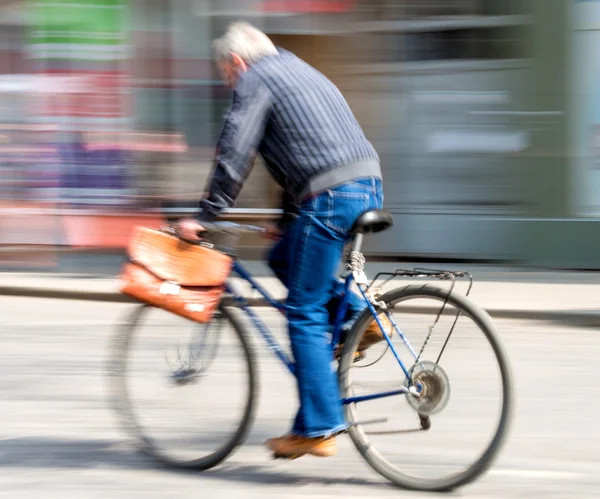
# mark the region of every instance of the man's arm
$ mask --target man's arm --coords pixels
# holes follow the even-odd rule
[[[272,104],[270,92],[255,75],[244,73],[240,77],[235,89],[231,108],[226,116],[224,124],[217,145],[214,162],[215,166],[209,184],[207,197],[200,202],[199,220],[210,221],[214,220],[223,209],[233,206],[242,187],[252,168],[259,144],[262,139]]]

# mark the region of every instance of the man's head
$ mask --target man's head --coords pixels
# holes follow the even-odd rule
[[[216,62],[223,77],[228,83],[230,87],[234,87],[237,81],[238,75],[242,72],[247,71],[248,66],[265,56],[277,54],[277,49],[269,38],[262,32],[245,22],[235,22],[230,25],[224,35],[213,42],[213,49]]]

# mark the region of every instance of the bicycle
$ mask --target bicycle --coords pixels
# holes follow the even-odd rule
[[[347,297],[354,282],[367,306],[345,337],[338,366],[341,395],[348,427],[346,431],[360,454],[375,471],[396,485],[408,489],[434,491],[450,490],[473,481],[489,468],[506,438],[512,413],[513,393],[511,370],[507,355],[489,316],[467,298],[474,282],[469,273],[420,269],[378,273],[373,281],[368,280],[364,271],[365,260],[361,248],[365,234],[382,231],[392,224],[391,215],[383,210],[365,212],[355,223],[344,273],[345,291],[338,308],[331,338],[332,350],[342,341],[342,322],[347,306]],[[154,384],[148,389],[148,376],[134,377],[146,367],[153,373],[158,364],[159,343],[184,329],[170,325],[175,316],[163,316],[162,321],[147,321],[151,328],[148,335],[136,335],[151,307],[144,305],[136,308],[117,335],[112,363],[116,407],[128,431],[132,433],[142,451],[166,465],[206,471],[222,462],[244,441],[253,418],[257,395],[256,355],[249,341],[249,330],[238,316],[243,314],[290,373],[294,374],[294,363],[253,309],[248,299],[236,292],[230,280],[217,314],[208,325],[196,325],[184,355],[178,345],[176,362],[166,354],[166,385]],[[467,421],[453,413],[464,404],[456,404],[444,419],[451,396],[449,376],[441,365],[442,355],[446,355],[446,367],[456,369],[456,376],[464,370],[464,356],[447,359],[450,340],[469,349],[472,342],[455,332],[459,319],[467,317],[483,336],[484,344],[491,348],[491,357],[496,360],[501,386],[501,402],[497,409],[499,416],[472,462],[454,472],[447,471],[468,445],[460,432]],[[459,441],[452,448],[453,455],[440,464],[444,476],[431,478],[408,474],[432,470],[426,465],[413,470],[411,462],[404,462],[401,470],[378,451],[369,437],[402,434],[408,438],[429,433],[438,415],[440,428],[450,427],[450,423],[459,424],[459,430],[451,435]],[[219,404],[219,426],[202,432],[199,428],[204,421],[196,409],[173,413],[174,403],[201,402],[208,399],[190,395],[170,400],[167,411],[154,418],[146,415],[157,406],[161,389],[166,392],[168,387],[199,387],[204,379],[213,376],[213,385],[207,385],[215,394],[208,396],[214,404]],[[426,336],[418,353],[394,318],[395,310],[401,310],[405,320],[434,310],[436,318],[428,328],[415,327],[415,332]],[[380,391],[360,394],[360,386],[373,386],[372,380],[362,384],[354,380],[363,369],[381,362],[383,358],[391,359],[391,365],[386,372],[393,381]],[[402,409],[397,401],[402,396],[409,403],[403,408],[419,422],[417,428],[369,431],[364,427],[385,423]],[[232,272],[258,292],[269,306],[285,315],[285,303],[271,296],[236,259]],[[374,319],[385,337],[380,347],[384,351],[372,356],[373,346],[366,355],[356,352],[362,335]],[[383,287],[397,277],[418,279],[425,278],[451,282],[449,291],[439,286],[411,284],[384,292],[375,284],[381,277],[386,277]],[[374,401],[394,404],[387,411],[387,416],[364,421],[358,418],[359,407]],[[234,369],[214,362],[218,353],[223,352],[231,361],[236,351],[242,362],[241,382],[233,383]],[[227,223],[220,225],[216,223],[211,229],[237,233],[265,231],[260,227]],[[247,390],[241,398],[244,407],[237,412],[225,406],[238,398],[224,396],[225,389]],[[140,369],[133,367],[137,344],[136,336],[150,337],[148,350],[140,355]],[[194,443],[191,453],[180,448],[196,437],[207,439],[207,450],[200,455],[195,454],[205,443]],[[425,349],[437,341],[442,345],[435,361],[424,359]],[[434,339],[433,332],[447,319],[450,325],[450,332],[444,337]],[[182,439],[175,436],[173,420],[182,426],[189,420],[190,428]],[[428,444],[410,446],[410,458],[417,458],[422,450],[428,455]],[[469,279],[467,294],[462,295],[455,291],[456,280]],[[471,440],[480,434],[479,425],[486,418],[480,417],[469,427]],[[381,315],[386,316],[394,327],[388,332],[382,327]],[[236,412],[230,430],[223,430],[227,416]],[[473,365],[488,366],[479,350]],[[143,394],[136,402],[133,389],[139,385]],[[396,451],[385,440],[379,449],[390,449],[388,455]],[[419,300],[433,300],[436,306],[418,304]],[[222,328],[230,325],[233,333],[227,337]],[[490,398],[487,383],[480,397]],[[474,413],[480,412],[492,405],[488,401]],[[223,441],[215,444],[220,431],[224,434]],[[471,387],[471,395],[477,397],[478,392]],[[402,308],[407,301],[418,303]],[[441,460],[440,453],[433,453],[436,459]]]

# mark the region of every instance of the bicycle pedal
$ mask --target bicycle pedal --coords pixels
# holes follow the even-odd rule
[[[355,363],[360,361],[366,358],[366,354],[362,352],[355,352],[353,362]]]
[[[354,353],[354,357],[353,362],[354,363],[358,362],[362,360],[366,357],[366,354],[357,351],[357,352]],[[335,360],[340,361],[341,357],[341,355],[336,354],[335,359]]]

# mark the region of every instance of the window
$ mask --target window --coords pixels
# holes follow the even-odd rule
[[[414,0],[402,3],[391,0],[387,2],[364,3],[362,11],[364,20],[359,31],[363,33],[356,45],[361,62],[388,63],[430,61],[519,59],[528,56],[524,49],[530,19],[523,15],[523,2],[494,0]]]

